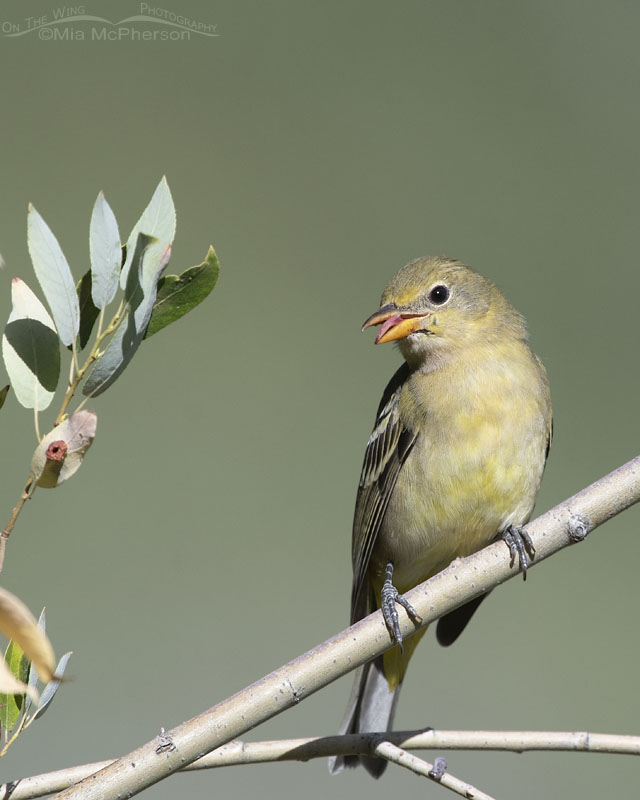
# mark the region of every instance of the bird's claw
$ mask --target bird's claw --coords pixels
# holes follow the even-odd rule
[[[403,638],[400,630],[398,613],[396,608],[396,604],[401,605],[414,622],[421,622],[422,620],[413,607],[406,599],[395,587],[392,582],[393,567],[393,563],[388,563],[386,569],[385,580],[381,592],[381,608],[385,623],[389,631],[392,641],[400,647],[401,651],[403,650]]]
[[[501,534],[501,538],[507,544],[510,554],[510,566],[513,567],[515,562],[517,556],[523,576],[523,580],[526,580],[528,566],[535,556],[535,548],[529,535],[525,529],[521,527],[511,525]]]

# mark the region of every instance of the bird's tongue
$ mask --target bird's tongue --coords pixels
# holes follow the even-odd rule
[[[397,325],[403,318],[401,314],[397,313],[386,320],[382,323],[377,334],[376,339],[376,344],[384,336],[386,332]]]

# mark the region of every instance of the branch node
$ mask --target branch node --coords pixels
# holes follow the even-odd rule
[[[298,704],[301,699],[300,695],[298,691],[295,687],[291,679],[287,678],[288,683],[291,690],[294,704]]]
[[[447,768],[447,760],[443,757],[436,757],[432,769],[428,772],[428,776],[434,780],[440,782]]]
[[[583,515],[570,512],[567,526],[569,537],[571,542],[575,543],[583,541],[591,531],[593,527],[589,519]]]
[[[171,736],[166,734],[164,728],[161,728],[160,734],[158,738],[159,742],[155,749],[155,753],[158,755],[165,753],[169,753],[174,751],[177,749]]]

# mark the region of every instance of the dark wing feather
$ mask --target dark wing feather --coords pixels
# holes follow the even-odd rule
[[[386,388],[377,413],[374,429],[367,443],[357,496],[354,518],[352,546],[353,580],[351,611],[351,623],[373,610],[366,589],[366,576],[372,551],[387,507],[401,468],[418,435],[404,426],[400,418],[398,409],[400,393],[404,384],[410,373],[409,367],[405,363],[395,374]]]
[[[485,594],[479,596],[444,616],[439,619],[436,628],[436,635],[439,644],[443,646],[449,646],[454,643],[463,631],[480,604],[489,594]]]

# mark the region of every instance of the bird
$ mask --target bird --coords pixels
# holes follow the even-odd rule
[[[456,260],[441,256],[416,258],[399,271],[384,290],[379,309],[366,319],[362,329],[380,326],[374,343],[396,342],[404,361],[385,388],[364,455],[353,520],[351,625],[380,608],[395,647],[358,669],[340,733],[384,732],[391,730],[399,693],[410,658],[427,628],[418,631],[403,643],[399,627],[398,606],[417,622],[421,621],[402,594],[446,568],[454,559],[471,555],[501,537],[509,547],[512,567],[517,556],[525,578],[527,565],[536,554],[523,526],[531,517],[552,439],[552,410],[549,385],[544,365],[529,347],[526,322],[494,283]],[[456,640],[486,594],[441,617],[437,624],[436,639],[445,647]],[[361,763],[372,776],[380,777],[387,761],[371,756],[335,756],[328,761],[331,773]]]

